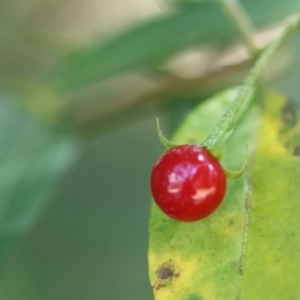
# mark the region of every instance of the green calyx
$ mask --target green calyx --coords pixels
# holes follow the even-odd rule
[[[163,134],[161,129],[160,127],[159,120],[160,119],[156,118],[157,126],[157,130],[158,136],[160,140],[160,141],[164,146],[166,149],[167,150],[168,150],[176,146],[177,146],[177,145],[168,140]]]
[[[248,151],[248,146],[246,146],[246,157],[244,163],[240,169],[234,171],[224,168],[226,176],[231,179],[235,179],[238,178],[243,175],[247,168],[249,160]]]

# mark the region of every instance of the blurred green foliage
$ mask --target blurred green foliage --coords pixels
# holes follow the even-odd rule
[[[179,10],[164,15],[126,31],[112,40],[100,45],[94,44],[84,51],[68,58],[66,61],[59,65],[57,69],[52,76],[62,90],[75,89],[79,87],[85,86],[92,81],[97,81],[120,72],[136,68],[155,68],[164,60],[183,49],[199,44],[214,43],[215,46],[227,44],[232,38],[237,36],[236,29],[229,18],[225,15],[220,1],[199,1],[199,5],[183,6],[183,10]],[[290,0],[285,3],[283,11],[280,0],[276,2],[264,1],[259,2],[259,11],[255,1],[245,1],[245,5],[248,9],[249,14],[254,23],[259,27],[269,25],[273,22],[279,21],[295,8],[299,8],[299,3],[294,0]]]
[[[46,128],[23,111],[18,107],[12,97],[6,94],[2,93],[0,103],[1,108],[0,119],[1,133],[0,137],[1,145],[1,155],[0,187],[1,195],[0,216],[1,240],[0,257],[3,259],[8,247],[13,240],[28,230],[36,220],[46,200],[53,192],[54,188],[61,176],[74,162],[78,154],[78,143],[72,135],[61,132],[54,128]]]
[[[147,243],[147,225],[149,205],[148,174],[155,157],[161,150],[155,132],[155,116],[163,110],[164,128],[176,124],[195,103],[222,88],[239,82],[248,69],[247,61],[238,63],[236,67],[205,72],[197,77],[189,78],[165,71],[164,66],[178,55],[191,48],[196,52],[203,47],[213,54],[206,63],[213,63],[228,46],[239,39],[239,33],[217,1],[177,1],[173,3],[161,2],[162,7],[152,11],[153,17],[133,17],[128,12],[136,10],[137,2],[107,1],[76,1],[14,0],[0,2],[0,87],[4,92],[0,96],[0,170],[1,186],[0,221],[1,261],[4,268],[0,292],[2,299],[56,299],[152,299],[147,277],[146,253]],[[257,28],[273,26],[290,14],[300,10],[299,0],[278,1],[245,0],[241,1]],[[277,70],[271,78],[281,89],[294,96],[299,95],[299,86],[296,79],[300,77],[300,69],[293,62],[284,74]],[[288,57],[291,64],[299,51],[299,41],[294,41],[276,61],[276,65]],[[88,23],[96,24],[89,38],[83,37],[90,31]],[[148,13],[146,3],[140,6],[139,14]],[[17,237],[31,229],[30,234],[18,241]],[[112,124],[116,130],[107,132]],[[82,152],[79,162],[75,158]],[[52,199],[51,207],[45,204]],[[10,250],[14,255],[8,256]]]

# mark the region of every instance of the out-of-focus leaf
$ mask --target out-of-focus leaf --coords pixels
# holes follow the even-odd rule
[[[2,94],[0,98],[0,259],[2,260],[8,248],[15,239],[23,233],[26,232],[39,216],[45,206],[47,200],[52,194],[56,184],[64,173],[68,170],[78,153],[78,146],[77,139],[73,136],[55,129],[48,128],[39,122],[34,120],[17,107],[12,102],[8,102],[5,95]]]
[[[85,85],[103,78],[125,70],[139,67],[155,66],[164,59],[180,50],[204,41],[224,39],[234,30],[231,23],[215,3],[208,3],[203,6],[189,10],[177,11],[173,13],[169,13],[146,22],[132,28],[118,35],[111,40],[105,43],[96,44],[85,51],[74,54],[61,63],[51,76],[60,88],[65,89],[70,89]]]
[[[223,203],[217,211],[206,219],[193,223],[180,223],[167,218],[153,203],[150,224],[149,269],[152,286],[156,299],[185,299],[189,300],[222,299],[298,299],[300,294],[296,284],[300,279],[300,251],[298,235],[300,230],[298,224],[300,190],[297,184],[300,176],[299,159],[300,152],[299,119],[299,111],[296,104],[273,92],[267,92],[264,97],[263,114],[255,103],[244,116],[228,146],[226,160],[222,163],[231,169],[235,169],[241,165],[244,158],[245,145],[249,143],[252,160],[246,174],[238,179],[228,181],[228,190]],[[173,141],[177,143],[201,142],[219,118],[234,95],[235,90],[230,90],[217,96],[191,113],[175,135]]]
[[[200,43],[204,44],[213,41],[216,45],[238,36],[237,31],[217,1],[207,2],[185,9],[166,14],[136,26],[120,34],[105,43],[96,44],[85,51],[79,52],[70,56],[59,64],[50,76],[57,86],[64,90],[66,90],[82,87],[111,75],[131,69],[147,67],[156,67],[162,60],[179,51],[186,48]],[[288,14],[300,8],[299,2],[294,0],[287,0],[284,5],[274,5],[273,1],[253,1],[247,0],[244,4],[254,23],[260,27],[272,24],[279,21]],[[275,2],[279,4],[279,0]]]
[[[238,0],[244,8],[247,13],[251,18],[256,26],[260,27],[269,24],[273,24],[280,21],[284,18],[300,9],[300,4],[298,0],[286,0],[283,6],[281,0],[275,0],[271,1],[267,0]],[[202,6],[207,0],[173,0],[173,2],[182,8],[192,9],[198,6]],[[216,0],[216,2],[222,2],[227,0]],[[215,0],[208,0],[213,2]]]
[[[289,67],[283,69],[274,77],[272,81],[272,85],[276,86],[279,91],[288,96],[293,98],[293,100],[300,102],[299,93],[300,95],[300,88],[299,84],[300,78],[300,63],[299,59],[300,49],[300,34],[298,34],[293,37],[294,38],[289,40],[285,46],[286,52],[284,58],[289,61]]]

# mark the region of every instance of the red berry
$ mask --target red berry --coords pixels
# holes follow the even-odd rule
[[[199,220],[206,217],[216,210],[221,203],[225,195],[226,189],[226,176],[224,171],[218,160],[205,148],[192,145],[181,145],[170,149],[160,157],[153,168],[151,176],[151,188],[154,199],[163,212],[170,217],[180,221],[189,222]]]

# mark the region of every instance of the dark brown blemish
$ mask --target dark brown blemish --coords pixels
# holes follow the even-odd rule
[[[293,155],[296,156],[300,156],[300,145],[298,145],[294,148]]]
[[[295,126],[298,120],[297,115],[297,110],[299,110],[299,104],[295,101],[290,99],[282,109],[282,118],[283,122],[290,126]]]
[[[167,261],[161,265],[159,267],[156,272],[157,278],[157,282],[153,285],[153,289],[158,290],[167,286],[172,279],[180,276],[180,274],[179,272],[175,273],[175,268],[172,260],[169,260]]]
[[[157,277],[162,280],[164,280],[168,279],[172,277],[179,277],[180,275],[179,271],[178,273],[175,273],[174,270],[174,266],[170,263],[172,263],[172,260],[169,261],[161,265],[156,272]]]
[[[168,278],[173,276],[173,270],[171,268],[167,267],[160,267],[157,271],[156,273],[159,279],[168,279]]]
[[[157,290],[158,290],[165,287],[167,286],[164,284],[159,284],[154,288]]]

